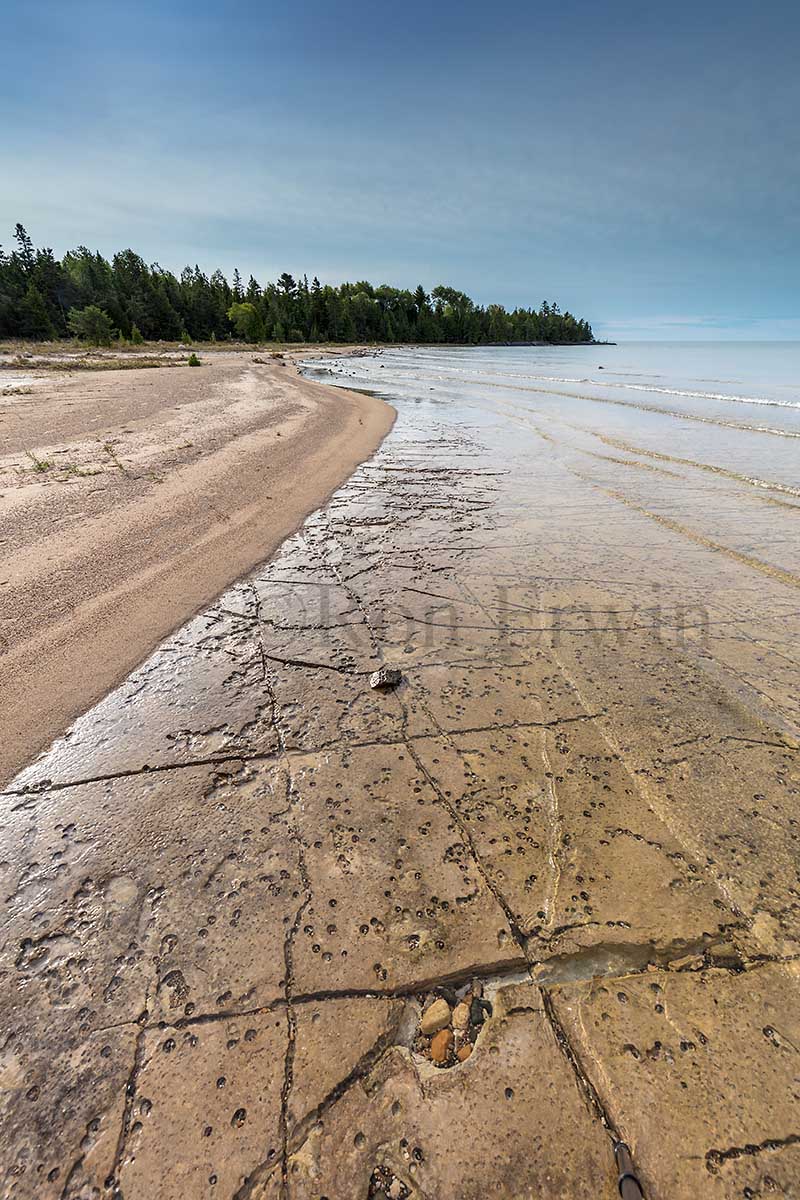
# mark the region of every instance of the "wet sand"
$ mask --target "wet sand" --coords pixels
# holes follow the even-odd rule
[[[2,1166],[8,1196],[348,1200],[352,1197],[615,1197],[614,1140],[625,1138],[648,1200],[797,1194],[800,916],[796,538],[791,496],[746,481],[747,430],[734,431],[736,454],[693,440],[694,465],[656,434],[657,413],[622,431],[575,409],[566,423],[505,390],[403,381],[404,362],[384,355],[367,369],[331,364],[332,378],[370,384],[382,370],[399,419],[378,450],[271,558],[184,627],[7,787],[3,800]],[[368,678],[381,663],[399,666],[403,680],[391,691],[372,690]],[[437,998],[453,1010],[430,1036],[423,1015]]]
[[[274,550],[376,446],[391,424],[391,409],[362,395],[337,395],[297,377],[293,364],[276,361],[256,362],[254,353],[202,352],[202,367],[56,372],[32,368],[0,372],[0,648],[0,782],[4,782],[79,715],[125,677],[160,640]],[[37,471],[34,459],[50,466]]]

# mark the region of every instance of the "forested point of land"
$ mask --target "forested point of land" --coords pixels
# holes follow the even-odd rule
[[[219,269],[208,277],[198,266],[185,268],[179,278],[128,249],[115,254],[111,261],[81,245],[58,260],[50,248],[36,249],[24,226],[17,224],[14,236],[16,247],[9,254],[0,245],[0,337],[45,340],[73,337],[102,346],[116,339],[136,344],[146,341],[340,342],[497,344],[538,342],[575,344],[594,341],[590,324],[552,303],[509,311],[500,305],[477,306],[465,293],[441,284],[428,294],[421,284],[415,291],[361,281],[332,286],[286,274],[262,287],[251,274],[245,285],[237,269],[230,284]]]

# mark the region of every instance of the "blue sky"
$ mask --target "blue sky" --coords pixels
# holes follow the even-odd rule
[[[800,7],[786,2],[603,3],[565,0],[554,3],[365,3],[144,0],[127,7],[87,0],[0,0],[0,240],[8,244],[16,220],[58,253],[80,242],[107,253],[128,245],[172,270],[189,263],[268,278],[284,270],[332,281],[361,278],[404,285],[451,283],[483,303],[536,304],[547,297],[591,320],[598,334],[623,338],[800,337],[800,70]]]

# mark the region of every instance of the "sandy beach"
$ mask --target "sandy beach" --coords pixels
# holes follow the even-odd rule
[[[392,423],[389,407],[363,395],[334,393],[299,378],[291,361],[245,352],[203,352],[201,368],[179,366],[118,370],[43,370],[34,355],[18,368],[0,371],[0,595],[2,599],[0,677],[0,781],[4,781],[130,671],[167,634],[271,552],[375,448]],[[186,362],[187,353],[163,358]]]

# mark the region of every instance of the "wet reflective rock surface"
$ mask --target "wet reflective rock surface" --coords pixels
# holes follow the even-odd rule
[[[798,958],[800,954],[797,515],[733,475],[674,463],[658,475],[652,454],[599,455],[598,432],[530,429],[541,418],[496,389],[439,396],[403,379],[409,357],[387,355],[357,367],[365,387],[381,369],[384,393],[398,405],[398,423],[381,448],[273,558],[181,630],[8,787],[2,798],[1,1108],[4,1197],[285,1198],[615,1196],[614,1139],[626,1140],[647,1197],[797,1195],[800,1176]],[[451,1013],[440,1064],[430,1054],[419,1021],[438,999]],[[464,998],[486,998],[482,1021],[453,1017]],[[369,686],[381,666],[401,671],[390,688]],[[351,383],[351,364],[325,367]]]

